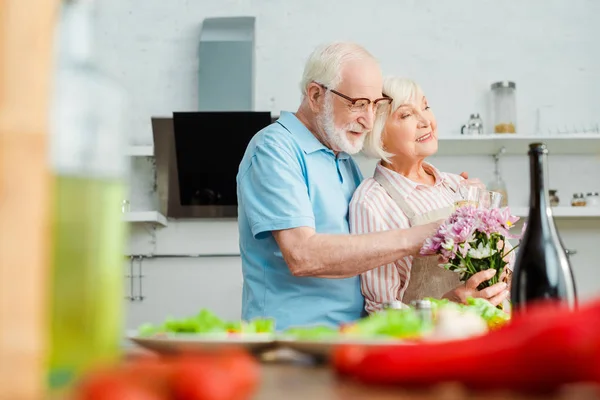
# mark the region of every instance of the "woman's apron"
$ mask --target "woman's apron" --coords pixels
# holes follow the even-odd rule
[[[412,300],[417,300],[427,297],[440,298],[446,293],[462,284],[459,278],[459,274],[455,272],[449,271],[439,266],[439,257],[435,255],[434,256],[418,257],[413,257],[412,266],[408,275],[408,287],[405,282],[406,288],[402,299],[397,299],[408,305]],[[448,218],[453,212],[453,206],[438,209],[422,214],[417,214],[415,210],[404,199],[392,183],[382,174],[376,169],[374,179],[385,189],[388,194],[405,214],[409,221],[411,227],[425,224],[439,220]]]

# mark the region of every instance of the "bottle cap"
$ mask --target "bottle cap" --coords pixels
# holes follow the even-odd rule
[[[547,146],[543,143],[530,143],[529,145],[530,151],[529,149],[529,154],[535,153],[542,154],[548,154]]]
[[[510,88],[514,89],[517,87],[516,86],[515,82],[509,81],[498,81],[500,82],[495,82],[491,84],[491,89],[504,88]]]

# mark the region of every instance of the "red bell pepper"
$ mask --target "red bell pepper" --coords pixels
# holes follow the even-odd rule
[[[535,308],[522,315],[517,314],[511,323],[488,334],[470,339],[405,345],[401,344],[359,349],[341,346],[334,354],[333,363],[339,374],[351,376],[366,383],[387,384],[398,384],[406,386],[424,386],[447,381],[456,381],[474,389],[510,389],[526,391],[551,391],[567,383],[590,381],[600,382],[600,300],[573,312],[544,305]]]

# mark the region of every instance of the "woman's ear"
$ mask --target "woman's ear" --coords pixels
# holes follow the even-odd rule
[[[310,108],[313,113],[319,112],[322,106],[324,97],[324,90],[321,86],[314,82],[312,82],[307,86],[306,91],[306,95],[308,102]]]

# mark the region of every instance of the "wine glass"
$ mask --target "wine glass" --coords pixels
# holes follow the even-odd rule
[[[455,209],[466,206],[470,205],[478,208],[480,197],[480,193],[481,189],[480,186],[472,184],[461,183],[458,187],[455,196],[454,205]]]
[[[503,194],[499,192],[488,190],[479,190],[479,207],[489,209],[500,208],[502,203],[503,198]]]

